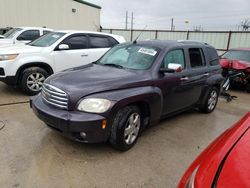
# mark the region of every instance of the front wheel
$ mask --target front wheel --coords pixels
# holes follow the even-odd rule
[[[39,67],[31,67],[24,70],[21,78],[20,85],[19,85],[22,90],[27,94],[30,95],[34,95],[39,93],[41,89],[42,85],[45,80],[49,75],[48,72],[43,69]]]
[[[213,112],[216,107],[218,101],[219,93],[218,89],[216,87],[212,87],[209,91],[207,96],[205,100],[205,103],[201,105],[199,109],[200,111],[205,113],[209,113]]]
[[[111,133],[110,139],[109,140],[112,146],[117,149],[122,151],[126,151],[133,147],[136,142],[138,138],[141,126],[142,119],[140,109],[136,106],[128,106],[118,111],[113,123]]]

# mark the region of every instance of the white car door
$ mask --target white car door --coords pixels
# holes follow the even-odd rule
[[[70,36],[69,36],[60,43],[53,53],[55,65],[56,65],[56,72],[75,67],[83,65],[90,63],[89,60],[89,56],[87,46],[88,48],[88,38],[86,35],[82,34],[74,34]],[[68,46],[68,49],[64,49],[60,50],[58,47],[61,45]]]

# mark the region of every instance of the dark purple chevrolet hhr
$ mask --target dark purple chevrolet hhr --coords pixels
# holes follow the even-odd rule
[[[136,142],[140,134],[145,128],[158,122],[162,118],[173,115],[192,108],[196,108],[203,112],[208,113],[212,112],[215,108],[217,103],[222,81],[221,71],[219,63],[219,58],[216,51],[212,46],[203,43],[187,41],[162,41],[153,40],[138,42],[121,44],[114,47],[105,54],[101,59],[88,65],[71,69],[51,76],[46,80],[39,95],[31,98],[31,106],[35,114],[51,128],[67,137],[80,142],[89,143],[104,142],[109,141],[113,147],[124,151],[130,149]]]

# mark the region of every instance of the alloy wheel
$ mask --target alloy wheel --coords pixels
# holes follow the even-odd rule
[[[208,109],[212,111],[215,107],[218,99],[218,95],[216,91],[214,90],[210,93],[210,97],[208,101]]]
[[[124,132],[124,137],[126,144],[130,145],[133,144],[138,136],[140,128],[141,123],[141,119],[139,114],[138,113],[134,113],[130,115],[127,121],[127,122]]]
[[[40,91],[44,81],[45,81],[46,78],[45,77],[43,74],[36,72],[38,73],[33,73],[28,76],[27,81],[27,85],[30,90],[35,91]]]

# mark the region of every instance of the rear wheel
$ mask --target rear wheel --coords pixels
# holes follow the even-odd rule
[[[31,67],[24,70],[21,78],[20,85],[21,89],[27,94],[32,95],[38,94],[40,92],[42,85],[45,80],[49,75],[48,72],[43,69],[39,67]]]
[[[136,106],[128,106],[118,111],[116,116],[114,122],[112,126],[111,135],[109,140],[112,146],[117,149],[124,151],[128,150],[133,147],[136,142],[138,138],[141,126],[142,119],[140,109]]]
[[[216,87],[212,87],[209,91],[205,101],[205,103],[200,106],[199,110],[205,113],[211,113],[216,107],[218,101],[219,93],[217,88]]]

